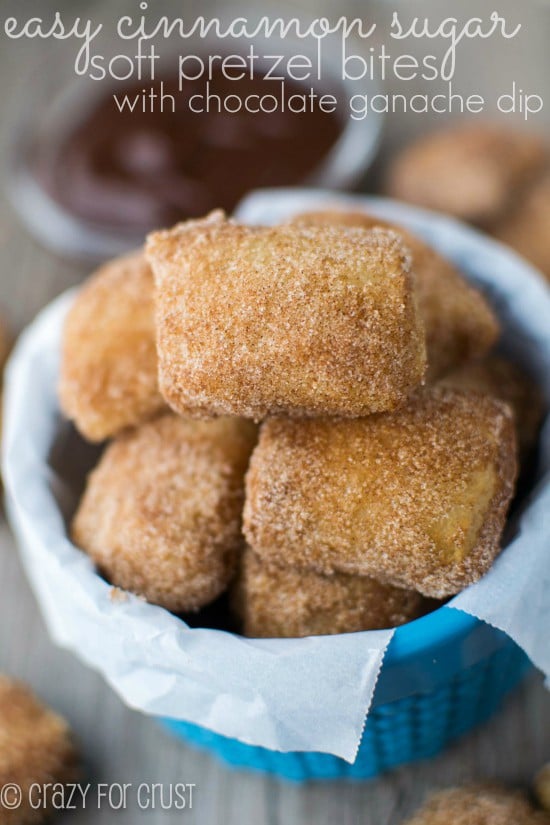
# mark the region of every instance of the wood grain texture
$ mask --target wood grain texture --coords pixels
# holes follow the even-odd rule
[[[204,754],[191,750],[162,731],[154,721],[126,708],[101,678],[69,653],[52,646],[22,570],[12,536],[4,522],[0,527],[0,669],[28,681],[44,699],[68,717],[74,728],[86,760],[91,782],[169,783],[184,782],[196,784],[193,810],[185,813],[161,810],[141,812],[134,806],[115,815],[120,825],[145,821],[157,825],[186,822],[204,825],[299,825],[307,823],[331,823],[373,825],[396,825],[417,806],[424,794],[433,787],[484,776],[526,783],[543,760],[550,758],[550,698],[537,675],[530,679],[493,721],[433,762],[403,768],[378,781],[355,785],[333,784],[297,787],[259,776],[230,772]],[[84,275],[86,268],[55,258],[32,241],[19,225],[3,195],[0,206],[0,302],[16,329],[29,322],[41,306]],[[0,94],[8,113],[16,111],[23,100],[18,79],[47,48],[44,44],[2,43],[0,50]],[[24,5],[25,15],[66,9],[72,16],[92,10],[98,19],[109,20],[115,13],[112,1],[28,0]],[[87,808],[62,819],[80,825],[111,825],[115,816],[111,810]],[[11,115],[0,120],[0,156],[5,159],[12,120]],[[1,18],[21,12],[21,2],[0,1]],[[116,4],[116,15],[138,5],[124,1]],[[199,3],[182,3],[186,14],[193,14]],[[61,75],[69,73],[70,61],[57,67]],[[310,8],[321,10],[312,0]]]

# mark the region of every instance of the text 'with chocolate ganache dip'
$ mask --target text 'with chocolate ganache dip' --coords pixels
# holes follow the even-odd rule
[[[324,159],[341,134],[344,124],[336,97],[308,87],[287,77],[284,81],[267,79],[261,71],[238,80],[217,68],[207,76],[181,83],[178,77],[166,75],[151,82],[119,84],[94,101],[54,147],[37,147],[33,172],[49,195],[68,212],[88,222],[120,229],[142,231],[203,214],[218,206],[230,211],[247,191],[257,187],[293,185],[305,181]]]

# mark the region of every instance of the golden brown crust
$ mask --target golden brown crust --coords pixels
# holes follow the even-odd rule
[[[508,407],[488,397],[474,396],[441,387],[422,392],[400,411],[354,420],[293,421],[276,418],[265,421],[247,474],[244,528],[248,543],[263,559],[327,573],[337,571],[366,575],[437,598],[451,595],[483,576],[500,550],[500,539],[516,475],[516,448],[512,414]]]
[[[91,474],[72,527],[75,543],[91,555],[113,584],[143,596],[149,601],[176,612],[196,610],[216,598],[226,587],[235,570],[238,551],[242,545],[241,516],[244,493],[244,475],[256,437],[256,426],[240,419],[221,419],[205,422],[186,420],[169,413],[118,437],[106,450],[97,467]]]
[[[423,137],[405,149],[394,161],[389,170],[387,185],[388,192],[393,197],[452,215],[460,219],[482,226],[490,226],[508,210],[518,196],[518,191],[531,183],[547,161],[544,142],[531,134],[507,130],[498,125],[471,123],[462,123]]]
[[[428,609],[428,602],[415,592],[385,585],[370,578],[337,573],[327,576],[308,571],[294,569],[264,562],[248,548],[243,555],[240,573],[234,587],[233,604],[242,622],[244,635],[252,637],[301,637],[313,635],[324,635],[394,627],[416,618]]]
[[[537,268],[550,280],[550,241],[549,237],[550,215],[550,172],[546,172],[544,176],[525,192],[524,196],[518,199],[513,208],[509,212],[496,226],[493,233],[497,239],[510,246]]]
[[[65,720],[43,705],[26,686],[0,675],[0,788],[13,782],[21,788],[21,807],[11,810],[3,806],[0,811],[0,822],[4,825],[27,825],[44,821],[48,812],[42,809],[34,810],[29,803],[30,788],[35,783],[42,787],[50,783],[67,783],[77,781],[79,772],[76,752],[69,727]]]
[[[537,812],[523,795],[500,786],[478,784],[460,788],[453,788],[433,794],[411,820],[407,821],[406,825],[550,825],[550,819],[541,812]]]
[[[134,253],[110,262],[97,271],[80,290],[65,322],[63,341],[59,393],[61,408],[88,440],[99,441],[150,418],[165,406],[158,389],[154,318],[154,283],[152,273],[142,253]]]
[[[442,385],[491,396],[509,404],[513,410],[515,418],[517,438],[521,456],[525,458],[536,444],[538,434],[544,411],[544,407],[542,395],[535,383],[528,375],[512,362],[500,356],[489,356],[488,358],[470,363],[444,377],[441,381]]]
[[[374,216],[356,211],[331,210],[297,215],[292,222],[298,224],[361,226],[368,229],[378,226],[391,229],[399,233],[412,254],[412,267],[415,278],[419,309],[425,326],[428,361],[428,380],[433,380],[469,360],[482,357],[495,342],[499,334],[499,326],[496,316],[481,293],[465,281],[453,265],[420,239],[401,227],[385,222]]]
[[[235,414],[258,419],[272,413],[295,415],[337,414],[355,416],[400,406],[423,378],[425,367],[424,333],[417,315],[407,256],[395,233],[383,230],[307,227],[245,227],[225,220],[222,213],[214,213],[206,219],[188,222],[150,236],[147,249],[157,282],[157,337],[161,391],[175,411],[200,416]]]

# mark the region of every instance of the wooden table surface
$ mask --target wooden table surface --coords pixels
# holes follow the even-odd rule
[[[51,645],[33,596],[26,581],[9,527],[0,524],[0,669],[28,681],[44,699],[68,717],[77,734],[92,782],[169,783],[183,782],[196,784],[193,809],[184,813],[160,810],[140,813],[135,806],[115,813],[108,809],[79,811],[62,819],[80,825],[110,823],[131,823],[144,820],[165,825],[182,821],[212,825],[331,823],[375,825],[396,825],[417,806],[427,789],[471,778],[496,777],[520,783],[528,781],[537,767],[550,757],[550,698],[539,676],[533,675],[491,723],[462,741],[437,760],[397,770],[385,778],[362,784],[329,784],[298,787],[259,776],[231,772],[205,754],[191,750],[162,731],[154,721],[126,708],[98,676],[70,654]],[[0,209],[0,300],[16,329],[29,322],[41,306],[84,275],[83,267],[56,259],[33,242],[16,219],[2,194]],[[3,111],[0,127],[0,153],[4,159],[13,118],[5,116],[5,104],[17,108],[22,99],[16,83],[45,45],[1,42],[0,77]],[[113,3],[29,1],[24,4],[25,15],[60,8],[83,11],[92,8],[99,19],[113,13]],[[6,0],[0,4],[2,19],[22,5]],[[117,14],[125,5],[117,3]]]

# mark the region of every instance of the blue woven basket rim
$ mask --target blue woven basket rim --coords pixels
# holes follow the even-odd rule
[[[450,643],[454,640],[470,633],[480,623],[479,619],[460,610],[447,606],[443,606],[420,618],[396,628],[395,632],[385,657],[384,666],[401,663],[407,659],[412,658],[432,647],[445,643]]]

